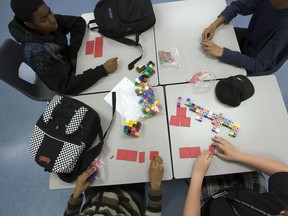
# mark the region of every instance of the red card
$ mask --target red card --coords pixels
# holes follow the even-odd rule
[[[186,107],[178,107],[176,112],[176,116],[181,117],[186,117]]]
[[[95,48],[94,57],[102,57],[103,51],[103,37],[96,37],[95,40]]]
[[[85,53],[86,55],[93,54],[94,48],[94,41],[87,41],[86,44],[86,48]]]
[[[188,147],[182,147],[184,148],[179,148],[180,158],[190,158],[190,148]]]
[[[176,126],[180,126],[178,125],[180,124],[179,117],[171,115],[170,120],[170,125]]]
[[[137,161],[137,153],[139,152],[131,150],[127,150],[127,156],[126,160],[131,161]]]
[[[144,163],[145,161],[145,152],[139,152],[138,162],[140,163]]]
[[[191,122],[191,118],[189,117],[180,117],[180,126],[186,127],[190,127]]]
[[[190,156],[191,158],[195,158],[199,156],[201,153],[200,147],[190,147]]]
[[[159,155],[159,152],[157,151],[150,151],[150,160],[151,160],[155,159],[153,158]]]
[[[213,153],[215,152],[215,147],[212,145],[209,146],[209,151]]]
[[[117,153],[116,159],[119,160],[126,160],[127,158],[127,150],[119,149],[118,148]]]

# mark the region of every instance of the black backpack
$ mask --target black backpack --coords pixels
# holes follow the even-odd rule
[[[96,111],[87,105],[75,99],[68,97],[59,95],[55,95],[48,105],[44,112],[36,123],[29,145],[29,150],[32,156],[39,165],[43,167],[45,171],[57,173],[60,179],[66,182],[72,182],[77,179],[78,176],[83,173],[100,153],[102,149],[107,132],[111,125],[115,111],[116,93],[113,91],[112,96],[113,108],[112,119],[108,128],[104,134],[102,130],[100,117]],[[97,145],[92,147],[92,144],[98,135],[100,140]]]
[[[138,46],[141,50],[141,56],[137,58],[128,65],[128,69],[130,70],[134,68],[135,63],[141,59],[143,54],[143,50],[141,44],[139,44],[139,35],[143,32],[154,26],[156,20],[152,5],[150,0],[100,0],[96,5],[94,11],[94,15],[95,19],[89,21],[88,26],[91,30],[98,29],[98,32],[103,35],[110,38],[122,43],[133,46]],[[135,34],[135,41],[124,37],[131,34]],[[94,22],[98,25],[95,27],[90,27]]]

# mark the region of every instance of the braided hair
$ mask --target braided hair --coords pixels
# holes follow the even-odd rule
[[[33,13],[36,12],[41,5],[45,3],[44,2],[43,0],[11,0],[11,8],[13,11],[16,17],[18,17],[22,22],[31,21],[32,19]]]

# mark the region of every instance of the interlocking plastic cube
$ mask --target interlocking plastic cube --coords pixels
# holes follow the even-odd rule
[[[124,123],[124,133],[130,136],[132,136],[139,137],[140,135],[141,123],[135,120],[131,120]]]

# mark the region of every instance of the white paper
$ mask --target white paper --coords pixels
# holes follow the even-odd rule
[[[112,93],[110,92],[116,92],[116,109],[125,119],[130,120],[137,120],[141,115],[141,107],[139,103],[138,103],[141,98],[142,97],[137,96],[135,90],[135,86],[133,82],[128,79],[128,78],[124,77],[104,98],[105,101],[111,106],[112,106]]]

